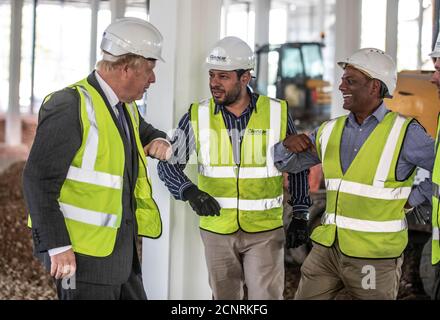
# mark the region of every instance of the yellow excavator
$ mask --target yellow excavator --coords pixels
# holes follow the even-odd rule
[[[398,73],[398,77],[396,89],[392,99],[385,99],[387,107],[406,116],[412,117],[418,120],[431,136],[435,138],[437,126],[437,116],[440,111],[440,100],[439,100],[436,86],[429,82],[434,71],[425,71],[421,70],[411,71],[406,70]]]
[[[313,128],[323,121],[328,120],[330,115],[331,95],[331,90],[330,83],[324,80],[324,69],[322,53],[323,42],[289,42],[284,44],[272,45],[266,44],[256,50],[257,65],[256,66],[256,75],[251,84],[254,90],[259,93],[270,97],[287,100],[289,107],[289,112],[296,121],[295,125],[299,131],[309,130]]]

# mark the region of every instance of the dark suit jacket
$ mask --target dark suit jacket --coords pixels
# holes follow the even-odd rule
[[[23,184],[25,200],[32,220],[32,232],[34,243],[34,252],[45,264],[47,269],[51,266],[47,250],[72,244],[57,199],[71,163],[82,142],[82,129],[80,119],[79,95],[75,89],[67,88],[54,93],[50,99],[42,105],[39,115],[39,121],[35,138],[30,154],[23,173]],[[135,202],[133,192],[138,173],[138,159],[134,139],[133,128],[128,120],[132,143],[129,143],[93,73],[86,78],[90,84],[97,89],[103,98],[112,117],[118,128],[124,142],[125,152],[125,167],[123,189],[123,212],[121,226],[118,230],[114,251],[110,256],[102,258],[93,257],[75,253],[77,265],[76,281],[113,285],[117,285],[126,282],[133,267],[136,274],[141,272],[136,250],[135,241],[137,234],[137,224],[134,216],[135,208]],[[166,138],[166,134],[147,123],[140,116],[140,137],[144,146],[154,139],[159,137]]]

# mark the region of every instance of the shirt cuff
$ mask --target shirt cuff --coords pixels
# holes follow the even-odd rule
[[[50,249],[48,251],[49,256],[53,256],[64,252],[72,248],[72,246],[70,245],[67,246],[59,247],[58,248]]]
[[[169,147],[173,147],[172,146],[171,142],[164,138],[158,137],[160,138],[157,138],[153,139],[150,143],[154,141],[158,140],[166,142],[169,146]]]
[[[415,207],[425,202],[425,198],[420,191],[416,188],[414,188],[411,192],[409,196],[407,201],[411,207]]]
[[[307,205],[303,205],[297,204],[299,205],[294,205],[292,206],[293,210],[293,217],[309,220],[309,208]]]
[[[286,148],[285,147],[282,142],[278,142],[280,143],[275,144],[274,149],[274,162],[281,162],[289,160],[293,154],[293,153]]]
[[[180,198],[182,201],[186,201],[187,200],[183,195],[183,194],[187,189],[193,185],[195,185],[190,181],[188,181],[184,183],[180,186],[179,190],[179,194]]]

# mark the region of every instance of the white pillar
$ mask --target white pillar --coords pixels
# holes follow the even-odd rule
[[[319,0],[317,4],[317,29],[318,35],[321,35],[321,33],[325,32],[325,28],[326,12],[326,0]]]
[[[417,19],[418,23],[418,32],[417,51],[417,70],[421,70],[423,61],[425,57],[422,57],[422,32],[424,15],[423,0],[419,0],[419,15]]]
[[[398,33],[398,12],[399,0],[387,0],[386,19],[386,39],[385,49],[386,53],[392,57],[395,62],[397,62],[397,55]]]
[[[91,0],[91,21],[90,42],[90,50],[89,63],[89,67],[90,73],[93,69],[94,70],[96,62],[97,46],[97,26],[98,20],[99,4],[100,0]]]
[[[126,2],[126,0],[110,0],[111,22],[112,20],[112,22],[119,18],[121,18],[125,16]]]
[[[223,37],[227,35],[228,34],[227,23],[228,19],[229,7],[230,6],[231,0],[223,0],[223,17],[222,15],[223,20],[221,22],[221,36]]]
[[[269,16],[271,5],[271,0],[255,0],[254,6],[255,6],[255,46],[255,51],[262,46],[269,43]],[[260,59],[258,67],[259,79],[259,89],[265,88],[266,91],[268,84],[267,82],[268,78],[268,55],[260,55]]]
[[[165,132],[175,127],[192,102],[209,97],[207,70],[204,67],[204,59],[209,49],[220,37],[221,0],[188,0],[184,2],[180,0],[150,0],[150,22],[160,30],[164,38],[163,55],[166,63],[157,62],[156,70],[156,83],[149,89],[146,121]],[[200,237],[198,222],[199,218],[186,203],[174,200],[167,189],[157,176],[156,161],[149,160],[149,165],[153,186],[153,195],[161,211],[163,230],[161,238],[154,240],[144,238],[142,264],[144,286],[149,299],[211,299],[211,292],[209,286],[203,246]],[[193,182],[197,182],[195,165],[188,165],[185,171]]]
[[[255,8],[255,47],[257,48],[265,44],[269,43],[269,16],[271,5],[271,0],[255,0],[254,6]]]
[[[16,146],[21,144],[21,126],[20,109],[19,96],[20,74],[21,50],[22,22],[22,16],[23,0],[11,1],[11,21],[10,44],[9,84],[9,104],[6,117],[5,132],[5,141],[7,145]]]
[[[361,25],[361,12],[362,0],[336,0],[336,7],[335,38],[335,69],[333,83],[332,104],[331,117],[333,118],[347,113],[347,111],[342,108],[343,102],[342,96],[338,88],[340,83],[340,79],[343,72],[341,68],[336,65],[337,62],[348,57],[349,56],[360,47]]]

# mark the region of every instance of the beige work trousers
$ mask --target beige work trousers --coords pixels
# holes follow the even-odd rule
[[[403,254],[401,257],[392,259],[362,259],[349,257],[342,254],[336,241],[333,246],[328,248],[318,244],[314,243],[311,251],[301,267],[301,279],[294,299],[333,299],[344,289],[345,293],[349,299],[364,299],[387,300],[396,299],[398,291],[401,272],[401,266],[403,262]]]
[[[240,230],[233,234],[223,235],[201,230],[201,236],[204,244],[206,261],[209,275],[209,283],[212,290],[213,298],[217,300],[241,300],[244,296],[244,284],[247,289],[247,296],[249,300],[268,300],[283,299],[284,283],[284,245],[285,237],[283,228],[270,231],[257,233],[247,233]]]

